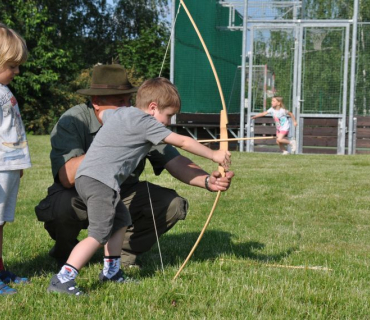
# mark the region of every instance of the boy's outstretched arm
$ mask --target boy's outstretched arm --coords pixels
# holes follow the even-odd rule
[[[231,162],[230,158],[232,153],[226,150],[212,150],[193,139],[189,137],[181,135],[174,133],[169,134],[164,140],[164,142],[180,148],[186,151],[194,154],[211,160],[223,166],[227,171]]]

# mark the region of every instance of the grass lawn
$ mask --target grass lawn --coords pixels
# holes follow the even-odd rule
[[[10,270],[32,279],[30,285],[18,286],[18,295],[1,297],[1,319],[370,319],[370,155],[345,156],[329,155],[296,155],[233,153],[232,168],[236,175],[230,190],[222,195],[212,220],[202,240],[190,261],[176,281],[171,280],[194,243],[209,213],[215,194],[180,183],[166,173],[156,178],[149,166],[143,178],[176,190],[191,202],[188,217],[159,240],[165,269],[162,274],[157,246],[140,259],[145,268],[140,271],[130,271],[129,275],[140,279],[140,284],[100,284],[97,277],[101,267],[101,252],[97,253],[91,263],[81,270],[77,283],[89,295],[79,298],[46,293],[50,277],[59,269],[47,254],[53,243],[34,213],[34,208],[45,195],[47,187],[51,184],[51,172],[48,158],[50,147],[49,136],[29,136],[33,166],[22,179],[15,221],[4,228],[4,260]],[[210,162],[190,155],[199,164],[211,172],[217,167]],[[85,230],[80,238],[87,236]]]

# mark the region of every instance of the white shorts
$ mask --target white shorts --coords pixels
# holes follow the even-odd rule
[[[0,171],[0,225],[2,225],[6,222],[13,222],[14,220],[17,197],[20,181],[20,170],[14,170],[10,171]]]

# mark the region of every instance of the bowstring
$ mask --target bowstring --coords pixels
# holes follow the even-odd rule
[[[156,222],[155,219],[154,211],[152,203],[151,195],[150,193],[149,184],[146,178],[147,191],[148,191],[150,205],[152,214],[154,227],[156,236],[159,253],[161,264],[162,272],[164,275],[164,267],[161,250],[157,228]]]
[[[156,237],[159,253],[162,271],[163,275],[164,273],[164,267],[161,250],[157,228],[152,201],[149,186],[149,184],[146,177],[146,182],[149,199],[149,201],[151,209],[153,221]],[[175,16],[174,22],[172,27],[171,30],[164,57],[162,63],[161,68],[159,73],[159,77],[161,77],[168,51],[170,45],[174,30],[177,18],[181,7],[181,3],[180,2],[177,12]]]
[[[179,3],[178,9],[176,14],[175,17],[171,30],[165,53],[162,63],[161,68],[159,73],[159,77],[161,77],[161,76],[164,66],[168,51],[170,46],[171,40],[172,39],[175,27],[177,18],[181,7],[181,3]]]

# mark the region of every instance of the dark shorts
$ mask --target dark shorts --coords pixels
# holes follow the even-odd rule
[[[115,232],[132,224],[130,215],[128,210],[121,200],[119,193],[99,181],[86,176],[81,176],[75,180],[76,188],[80,196],[87,207],[88,219],[89,219],[88,236],[97,240],[100,244],[104,245]]]

